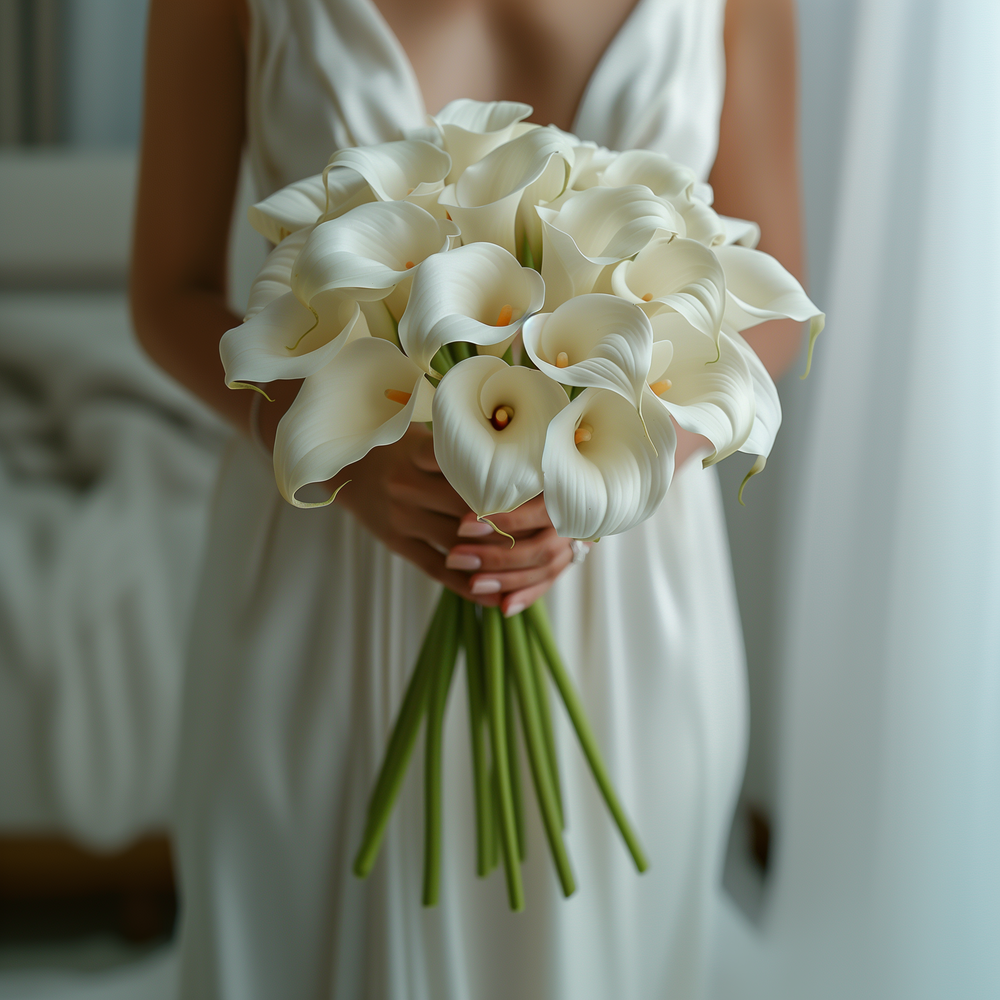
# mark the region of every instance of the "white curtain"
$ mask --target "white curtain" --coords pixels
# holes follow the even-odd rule
[[[720,944],[719,998],[903,1000],[984,1000],[1000,996],[1000,316],[995,305],[1000,283],[1000,60],[1000,5],[993,0],[863,0],[858,4],[840,189],[826,305],[830,320],[813,378],[801,478],[786,485],[785,509],[795,511],[779,582],[781,682],[776,867],[763,918],[755,931],[732,920]]]

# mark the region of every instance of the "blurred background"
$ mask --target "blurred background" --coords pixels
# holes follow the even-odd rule
[[[829,315],[809,381],[790,376],[780,387],[786,418],[767,472],[749,485],[746,509],[734,503],[742,468],[721,467],[751,679],[751,747],[720,900],[714,976],[717,999],[822,1000],[827,997],[985,1000],[1000,996],[1000,338],[1000,260],[995,235],[1000,229],[1000,5],[991,0],[799,0],[802,156],[811,296]],[[0,997],[168,997],[171,987],[170,941],[176,910],[168,837],[184,637],[216,463],[227,432],[212,415],[147,362],[131,340],[125,298],[140,111],[144,0],[0,0]],[[263,250],[238,213],[232,256],[232,298],[238,310]]]

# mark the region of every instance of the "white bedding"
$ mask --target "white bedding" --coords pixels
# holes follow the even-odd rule
[[[217,457],[227,432],[209,412],[150,363],[132,339],[123,292],[13,292],[0,292],[0,831],[58,830],[108,848],[166,822],[170,808],[182,674],[181,659]]]

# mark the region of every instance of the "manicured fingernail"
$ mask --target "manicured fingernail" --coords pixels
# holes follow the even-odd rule
[[[493,533],[493,528],[488,522],[472,521],[461,523],[456,534],[463,537],[481,537]]]
[[[482,595],[498,593],[501,589],[501,584],[499,580],[495,579],[482,579],[475,582],[471,589],[471,593],[475,595]]]
[[[522,603],[511,603],[504,613],[505,617],[510,618],[520,613],[525,609],[525,605]]]
[[[474,571],[479,569],[482,563],[481,559],[475,555],[459,553],[452,553],[447,556],[445,564],[448,569],[467,571]]]

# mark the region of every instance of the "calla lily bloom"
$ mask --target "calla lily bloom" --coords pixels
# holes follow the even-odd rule
[[[297,230],[285,238],[269,253],[251,286],[248,298],[248,303],[244,319],[250,319],[277,298],[291,290],[291,277],[293,266],[313,227],[309,226]]]
[[[697,177],[691,168],[677,162],[667,155],[649,150],[635,149],[621,152],[605,169],[601,178],[602,186],[614,188],[626,185],[638,184],[646,186],[657,196],[671,200],[686,197],[692,190],[697,181]]]
[[[615,189],[598,187],[573,195],[563,202],[557,211],[543,207],[535,209],[542,223],[543,241],[542,274],[546,287],[545,311],[551,311],[574,296],[591,292],[602,269],[637,254],[658,230],[676,234],[684,232],[684,223],[674,208],[640,184]]]
[[[319,296],[331,292],[347,294],[358,300],[376,300],[385,298],[398,284],[411,278],[413,270],[429,256],[448,249],[449,237],[457,234],[457,227],[451,222],[436,219],[418,206],[404,202],[378,202],[359,206],[338,219],[318,225],[309,236],[293,268],[292,287],[303,302],[312,305]]]
[[[649,517],[661,502],[672,480],[676,435],[668,413],[653,401],[644,407],[645,427],[634,407],[616,393],[603,389],[588,388],[554,417],[548,427],[542,459],[545,506],[559,536],[591,540],[625,531]]]
[[[756,414],[754,379],[743,352],[726,333],[721,333],[718,349],[679,314],[666,312],[652,318],[655,341],[649,376],[650,390],[682,428],[705,436],[711,441],[714,451],[702,461],[705,466],[712,465],[745,446],[753,428]],[[777,398],[773,385],[768,378],[771,393]],[[648,419],[649,411],[644,409],[643,416]]]
[[[432,409],[435,457],[446,478],[480,519],[513,509],[542,491],[542,455],[548,423],[568,403],[564,390],[539,372],[519,366],[509,366],[499,358],[484,356],[468,358],[453,367],[443,378],[435,394]]]
[[[515,257],[499,246],[486,243],[474,243],[428,258],[415,274],[407,306],[399,324],[400,343],[407,355],[425,372],[432,374],[431,362],[441,345],[462,341],[494,349],[489,352],[502,354],[527,318],[541,309],[544,296],[544,282],[535,270],[521,266]]]
[[[274,451],[274,467],[279,491],[288,502],[300,507],[322,506],[332,501],[335,495],[319,503],[296,500],[297,491],[308,484],[325,482],[339,473],[344,467],[363,458],[374,447],[391,444],[402,437],[411,422],[428,420],[433,389],[420,370],[393,345],[382,339],[363,338],[346,345],[334,361],[306,378],[295,400],[278,425]]]
[[[726,305],[726,284],[723,269],[713,252],[696,241],[658,234],[632,261],[623,261],[612,274],[612,287],[616,295],[637,305],[650,316],[667,309],[680,313],[692,325],[716,343]]]
[[[256,231],[275,244],[282,242],[287,236],[305,227],[314,225],[327,209],[327,194],[322,173],[294,183],[280,189],[248,209],[248,219]]]
[[[432,143],[421,140],[400,140],[362,147],[348,147],[337,151],[331,158],[323,175],[325,181],[329,181],[332,172],[347,167],[360,175],[379,201],[386,202],[404,200],[410,197],[440,192],[451,167],[451,160],[447,153]]]
[[[565,190],[573,158],[573,146],[558,129],[543,127],[533,129],[498,147],[481,160],[467,168],[456,183],[445,188],[439,200],[461,229],[463,242],[493,242],[517,256],[526,235],[536,260],[541,251],[540,224],[534,209],[537,204],[555,199]]]
[[[320,312],[314,312],[302,304],[293,292],[288,292],[273,301],[242,324],[224,334],[220,342],[220,354],[225,369],[227,385],[233,388],[244,387],[249,383],[264,383],[279,379],[298,379],[311,375],[330,362],[349,341],[369,336],[368,327],[357,302],[338,296],[328,296],[322,302]]]
[[[445,180],[446,185],[454,183],[468,167],[513,138],[516,126],[533,112],[531,106],[516,102],[481,102],[468,99],[459,99],[451,102],[430,119],[440,131],[445,151],[450,155],[452,163],[451,170]]]
[[[763,252],[736,245],[717,247],[715,252],[725,273],[727,296],[725,311],[725,322],[738,332],[770,319],[787,318],[801,322],[810,321],[806,376],[809,372],[815,340],[825,325],[825,316],[810,300],[799,283],[777,260]]]
[[[523,345],[536,366],[550,378],[565,385],[604,388],[620,395],[639,410],[652,355],[653,332],[649,320],[641,310],[614,295],[595,293],[573,298],[551,313],[542,313],[530,318],[523,327]]]
[[[279,244],[269,255],[251,288],[247,313],[242,324],[224,334],[220,342],[220,353],[226,373],[226,384],[235,389],[254,383],[306,377],[328,364],[349,341],[370,335],[368,326],[357,302],[336,294],[318,297],[315,308],[304,305],[290,288],[291,270],[311,232],[310,227],[298,230]]]

